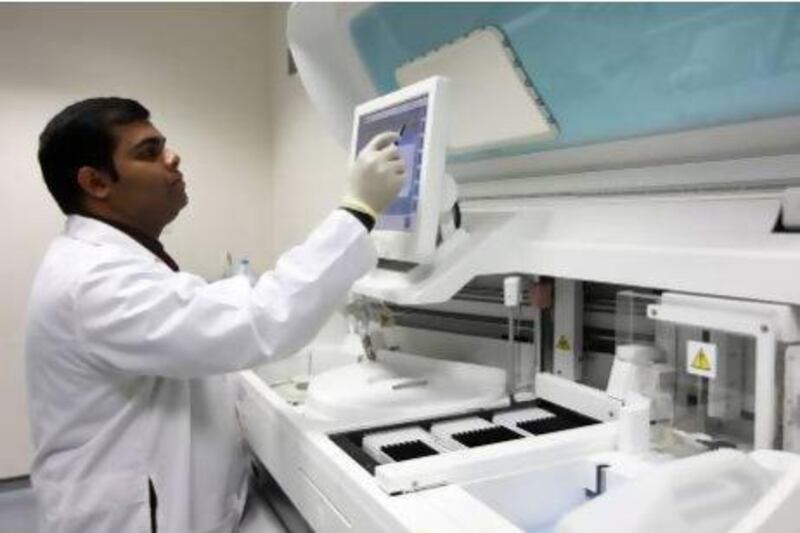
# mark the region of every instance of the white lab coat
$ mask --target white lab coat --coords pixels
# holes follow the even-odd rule
[[[96,220],[78,216],[68,216],[65,232],[52,243],[36,277],[29,307],[26,343],[27,380],[35,453],[31,476],[38,503],[41,532],[119,533],[151,531],[148,480],[152,480],[158,496],[157,515],[159,533],[228,532],[237,527],[246,494],[246,465],[234,408],[234,395],[226,373],[259,365],[296,351],[315,334],[354,281],[375,265],[375,251],[361,223],[345,211],[334,211],[304,242],[281,257],[274,271],[264,275],[252,289],[243,276],[210,283],[197,276],[171,270],[140,244],[119,230]]]

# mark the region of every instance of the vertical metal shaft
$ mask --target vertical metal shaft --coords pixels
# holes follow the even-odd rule
[[[515,320],[513,308],[509,307],[508,310],[508,359],[506,367],[507,375],[506,386],[508,395],[511,397],[515,391],[516,385],[516,352],[515,329]]]

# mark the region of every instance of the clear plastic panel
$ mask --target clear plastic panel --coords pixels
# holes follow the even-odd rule
[[[652,320],[646,316],[647,305],[660,302],[659,295],[630,291],[619,291],[616,300],[615,333],[616,358],[633,364],[641,376],[636,383],[638,391],[651,399],[651,417],[660,428],[671,427],[712,448],[731,447],[748,450],[753,448],[754,439],[756,355],[755,338],[713,330]],[[777,376],[783,373],[780,363],[776,369],[775,386],[779,397],[781,390]]]
[[[625,345],[638,344],[655,345],[656,322],[646,316],[646,305],[660,303],[660,296],[650,293],[643,293],[627,290],[618,292],[616,297],[615,334],[615,343],[617,347]]]
[[[677,327],[674,332],[673,345],[676,367],[673,395],[673,424],[676,429],[692,434],[714,447],[736,447],[742,449],[751,449],[754,441],[755,385],[755,342],[752,338],[718,331],[687,327]]]

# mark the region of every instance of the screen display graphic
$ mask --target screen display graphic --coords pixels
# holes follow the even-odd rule
[[[406,174],[404,184],[396,199],[388,207],[376,223],[376,229],[394,231],[411,232],[415,230],[417,221],[421,166],[424,143],[425,125],[428,103],[428,96],[422,96],[383,110],[362,116],[359,121],[356,144],[356,154],[377,134],[387,131],[399,132],[398,148],[406,166]]]

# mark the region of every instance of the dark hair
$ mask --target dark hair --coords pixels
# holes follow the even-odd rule
[[[118,179],[112,157],[117,142],[112,130],[114,126],[128,124],[149,119],[150,113],[144,106],[134,100],[115,97],[85,99],[68,106],[49,121],[39,138],[38,159],[47,187],[62,211],[66,214],[78,213],[81,207],[82,192],[77,180],[78,170],[83,166],[90,166],[110,173],[113,179]]]

